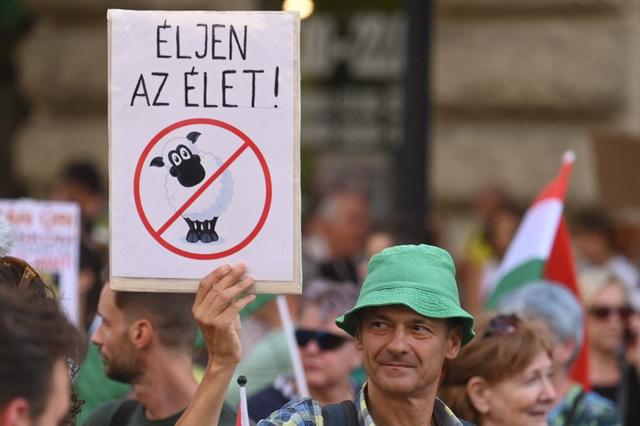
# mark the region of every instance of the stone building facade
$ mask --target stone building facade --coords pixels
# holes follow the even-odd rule
[[[638,135],[640,131],[640,2],[633,0],[565,0],[556,1],[449,0],[441,2],[441,18],[438,23],[435,64],[435,89],[438,115],[435,138],[435,179],[438,192],[452,198],[468,197],[478,185],[489,180],[500,180],[519,197],[530,197],[557,169],[560,156],[565,149],[574,149],[577,159],[569,198],[580,205],[597,203],[600,196],[596,174],[597,166],[592,144],[594,129],[609,129]],[[455,176],[451,176],[451,164],[457,164]],[[469,159],[479,166],[471,168]]]
[[[432,179],[436,201],[451,206],[467,205],[481,186],[498,181],[521,202],[526,203],[557,170],[562,152],[573,148],[577,157],[569,198],[573,205],[597,204],[600,198],[592,136],[594,129],[609,129],[640,135],[640,0],[440,0],[437,5],[434,53],[434,116]],[[106,8],[111,7],[158,9],[253,9],[258,2],[250,0],[136,0],[122,1],[100,0],[25,0],[38,19],[19,48],[17,60],[21,89],[32,106],[32,114],[17,133],[14,143],[15,169],[34,194],[44,194],[51,179],[65,162],[79,158],[93,158],[107,176],[107,51]]]

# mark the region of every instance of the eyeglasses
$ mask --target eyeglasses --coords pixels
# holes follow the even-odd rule
[[[81,412],[82,408],[86,401],[79,398],[77,391],[72,383],[70,394],[70,404],[69,411],[63,420],[58,424],[61,426],[76,426],[76,419],[80,412]]]
[[[482,337],[484,339],[496,336],[507,336],[516,333],[517,327],[521,320],[518,316],[512,314],[510,315],[498,315],[493,317],[490,321],[487,328]]]
[[[18,268],[22,272],[18,287],[21,290],[29,288],[31,283],[34,278],[39,277],[38,273],[31,267],[28,263],[21,259],[9,256],[4,256],[0,259],[0,263],[4,264],[5,266]]]
[[[600,320],[604,320],[609,318],[612,315],[616,314],[624,321],[629,319],[633,313],[633,309],[628,306],[617,307],[601,306],[593,306],[589,311],[594,317]]]
[[[321,350],[333,350],[338,348],[344,344],[347,340],[347,338],[328,332],[317,330],[298,329],[295,332],[297,343],[300,348],[305,347],[311,340],[315,340]]]

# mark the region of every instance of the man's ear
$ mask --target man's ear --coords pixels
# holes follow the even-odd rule
[[[28,401],[24,398],[15,398],[8,403],[2,411],[0,411],[0,424],[10,426],[25,426],[31,424],[30,409]]]
[[[447,351],[445,355],[446,359],[455,359],[458,355],[461,348],[462,340],[462,326],[456,326],[448,332],[447,339]]]
[[[356,317],[355,326],[355,332],[356,348],[359,352],[363,350],[362,337],[362,326],[360,316]]]
[[[350,357],[350,361],[351,369],[354,370],[362,365],[363,359],[363,354],[362,349],[358,346],[358,342],[356,339],[355,344],[355,349],[352,353]]]
[[[359,351],[363,351],[363,346],[361,341],[360,338],[356,338],[356,349]]]
[[[482,414],[487,414],[490,409],[490,403],[492,396],[491,388],[483,378],[476,376],[474,376],[467,382],[466,389],[471,403],[478,412]]]
[[[144,319],[133,321],[129,328],[129,337],[134,346],[138,349],[142,349],[148,347],[152,340],[154,332],[153,326],[148,319]]]

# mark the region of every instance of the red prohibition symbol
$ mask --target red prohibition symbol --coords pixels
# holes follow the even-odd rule
[[[265,223],[270,210],[272,197],[272,184],[268,165],[262,153],[253,141],[243,132],[237,128],[223,121],[206,118],[194,118],[177,122],[165,128],[155,135],[146,146],[141,155],[135,170],[133,185],[133,191],[137,212],[144,226],[153,238],[166,249],[181,256],[192,259],[203,260],[220,259],[236,253],[244,248],[258,235]],[[264,176],[265,190],[265,199],[261,214],[258,221],[249,234],[237,244],[225,250],[211,253],[195,253],[178,248],[163,238],[162,234],[181,216],[183,212],[201,196],[207,189],[246,149],[250,149],[257,158]],[[232,133],[242,140],[242,144],[209,178],[205,180],[173,215],[161,226],[157,229],[153,227],[148,219],[143,207],[140,194],[140,183],[142,171],[152,149],[168,134],[178,129],[192,125],[209,125],[224,129]]]

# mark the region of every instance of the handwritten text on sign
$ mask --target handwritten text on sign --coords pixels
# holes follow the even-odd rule
[[[172,75],[168,72],[159,69],[146,74],[140,73],[130,99],[130,106],[142,105],[152,107],[170,106],[172,101],[162,93],[166,85],[180,84],[184,94],[182,107],[225,108],[237,108],[239,104],[256,108],[256,85],[271,85],[273,89],[273,100],[277,101],[279,90],[279,65],[269,69],[239,69],[231,68],[210,72],[191,65],[181,75]],[[236,59],[247,60],[247,56],[251,54],[247,44],[248,26],[243,24],[240,29],[233,25],[196,23],[194,26],[185,28],[165,21],[155,27],[155,57],[159,59],[176,60],[187,60],[192,65],[194,60],[211,61],[233,61],[235,55]],[[184,32],[191,32],[190,42],[185,42]],[[277,108],[277,102],[272,105]]]

